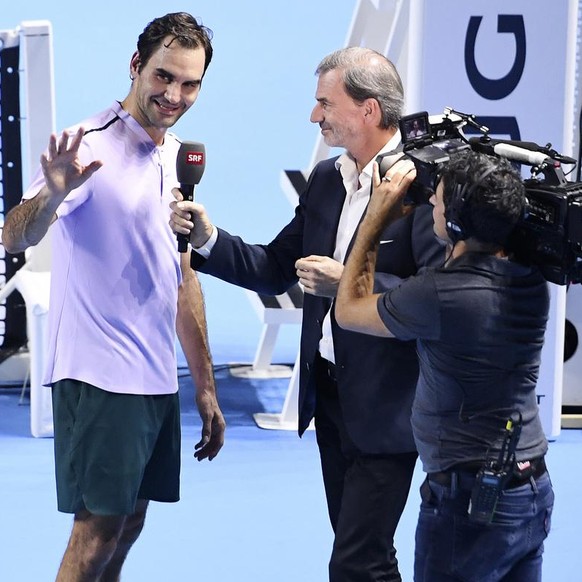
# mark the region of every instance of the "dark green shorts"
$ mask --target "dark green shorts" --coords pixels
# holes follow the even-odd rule
[[[151,396],[120,394],[105,391],[83,382],[67,379],[55,383],[52,388],[55,458],[58,510],[71,514],[83,509],[99,515],[126,515],[134,513],[136,500],[143,499],[175,503],[179,498],[180,450],[181,441],[179,400],[178,394]]]

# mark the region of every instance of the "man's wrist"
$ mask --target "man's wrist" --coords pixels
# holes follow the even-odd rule
[[[192,249],[203,257],[207,259],[209,257],[218,237],[218,232],[215,226],[212,224],[212,232],[210,236],[206,242],[199,247],[192,245]]]

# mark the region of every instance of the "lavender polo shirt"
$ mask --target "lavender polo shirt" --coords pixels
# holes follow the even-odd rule
[[[176,239],[168,224],[172,187],[177,186],[175,164],[179,143],[174,135],[167,133],[163,146],[157,147],[145,131],[117,102],[112,107],[82,123],[86,133],[79,152],[84,164],[100,159],[105,163],[85,184],[70,193],[57,210],[58,220],[51,226],[52,264],[47,365],[43,382],[46,386],[66,377],[87,382],[110,392],[148,395],[174,393],[178,390],[175,345],[175,324],[177,308],[177,292],[181,277]],[[40,171],[22,198],[33,198],[45,183]]]

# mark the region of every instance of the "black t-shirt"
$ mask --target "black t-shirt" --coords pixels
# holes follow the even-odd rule
[[[412,416],[415,439],[425,472],[442,471],[458,463],[483,460],[500,448],[507,419],[514,412],[522,413],[523,425],[518,445],[517,460],[539,457],[547,451],[547,444],[539,418],[535,390],[549,305],[549,295],[546,282],[538,270],[486,254],[467,253],[449,263],[446,268],[426,269],[379,298],[378,309],[382,320],[396,337],[403,340],[416,339],[420,363],[420,373]]]

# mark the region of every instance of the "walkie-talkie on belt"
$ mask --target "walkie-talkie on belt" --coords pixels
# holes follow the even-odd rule
[[[472,491],[468,509],[469,518],[476,523],[487,524],[492,522],[498,500],[507,481],[510,477],[515,463],[515,453],[521,430],[522,422],[520,413],[517,423],[510,417],[506,424],[503,443],[497,461],[487,461],[483,467],[478,471]]]

